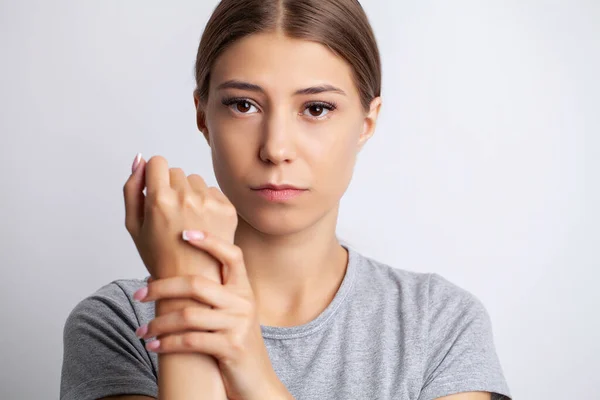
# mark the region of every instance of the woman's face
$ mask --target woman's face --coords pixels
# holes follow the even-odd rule
[[[280,34],[253,34],[239,40],[224,51],[216,60],[211,71],[207,104],[203,107],[195,100],[198,111],[198,124],[210,145],[215,175],[221,189],[237,209],[238,214],[251,226],[265,234],[282,235],[303,230],[337,209],[338,203],[349,184],[358,151],[373,133],[379,108],[380,98],[373,100],[370,113],[365,113],[361,105],[358,91],[353,82],[351,67],[324,46],[314,42],[289,38]],[[274,184],[289,184],[306,190],[296,197],[283,201],[270,201],[252,189],[269,183]],[[327,91],[297,92],[305,89],[328,86]]]

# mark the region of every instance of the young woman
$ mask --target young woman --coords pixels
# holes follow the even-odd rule
[[[126,226],[152,278],[113,281],[76,305],[65,324],[61,400],[109,398],[178,400],[183,399],[449,399],[462,400],[507,399],[510,395],[494,346],[490,319],[482,303],[473,295],[434,273],[417,273],[388,266],[363,255],[336,239],[336,225],[340,200],[350,181],[358,153],[374,132],[380,107],[381,69],[377,44],[365,13],[357,0],[223,0],[216,8],[203,33],[197,55],[194,100],[198,127],[211,149],[214,170],[220,189],[207,187],[202,177],[171,168],[163,157],[135,158],[132,176],[125,183]]]

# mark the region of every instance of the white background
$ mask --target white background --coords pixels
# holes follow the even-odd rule
[[[599,217],[600,5],[599,1],[405,1],[363,0],[378,40],[383,62],[383,106],[376,133],[360,155],[353,180],[342,202],[338,234],[363,253],[401,269],[438,273],[480,297],[491,315],[498,354],[514,399],[600,399],[599,379]],[[215,185],[208,147],[196,128],[193,101],[193,66],[200,34],[217,1],[2,1],[0,5],[0,99],[1,233],[0,399],[58,399],[62,353],[62,331],[66,317],[76,303],[111,280],[146,276],[146,271],[124,226],[122,189],[137,151],[147,158],[159,153],[188,173],[199,173]]]

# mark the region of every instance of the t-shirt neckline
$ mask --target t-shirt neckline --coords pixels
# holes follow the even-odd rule
[[[348,262],[345,274],[341,284],[333,299],[323,312],[314,319],[304,324],[288,327],[279,327],[264,325],[261,324],[261,330],[263,338],[278,339],[291,339],[309,335],[316,332],[322,328],[330,318],[332,318],[340,306],[341,306],[353,287],[358,263],[358,255],[352,248],[345,244],[340,243],[348,252]]]

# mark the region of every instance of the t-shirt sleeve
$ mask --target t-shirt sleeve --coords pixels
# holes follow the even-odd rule
[[[92,400],[108,396],[133,394],[157,397],[158,391],[156,375],[149,356],[142,340],[135,335],[135,331],[139,325],[129,299],[119,285],[112,282],[78,303],[71,312],[66,320],[63,332],[63,359],[60,390],[60,400]]]
[[[418,400],[430,400],[462,392],[483,391],[492,393],[492,400],[511,400],[510,393],[495,348],[491,320],[487,311],[482,303],[476,296],[454,284],[437,274],[431,274],[429,285],[428,330],[423,385]]]

